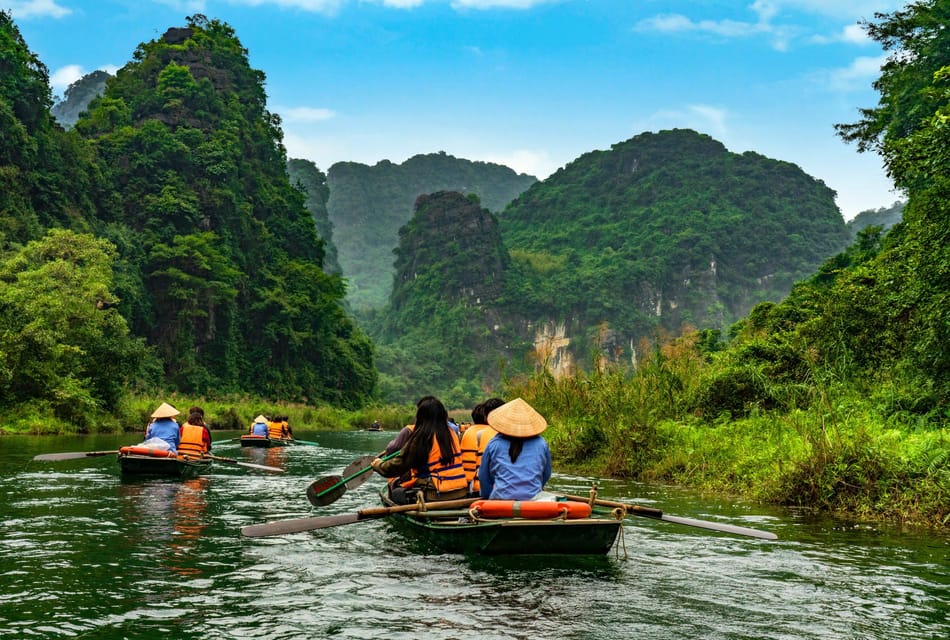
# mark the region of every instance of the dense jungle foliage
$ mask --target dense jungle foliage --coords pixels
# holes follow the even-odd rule
[[[608,368],[557,381],[545,373],[513,383],[508,393],[525,395],[550,417],[554,427],[547,433],[562,463],[597,466],[607,473],[685,483],[741,492],[782,503],[872,517],[887,517],[946,526],[950,521],[950,264],[950,35],[950,1],[934,0],[915,3],[865,26],[869,34],[891,52],[874,87],[880,92],[879,106],[861,110],[861,121],[837,126],[841,137],[880,154],[894,183],[908,197],[902,221],[884,236],[879,227],[868,227],[846,251],[827,261],[780,303],[762,303],[730,330],[731,340],[725,348],[708,332],[696,332],[654,345],[636,371]]]
[[[497,303],[502,293],[503,281],[509,258],[500,237],[497,219],[488,209],[482,207],[477,196],[445,191],[418,197],[413,217],[399,232],[399,245],[396,251],[396,275],[389,305],[374,319],[381,397],[394,403],[414,399],[422,388],[438,396],[451,407],[470,407],[487,391],[498,386],[503,366],[499,364],[526,350],[527,345],[520,344],[509,320],[501,317]]]
[[[768,159],[752,152],[736,155],[709,137],[686,129],[641,134],[606,150],[586,153],[516,199],[500,217],[504,239],[518,266],[508,295],[519,298],[528,318],[574,322],[574,335],[586,329],[589,337],[604,322],[620,337],[618,345],[634,343],[659,327],[675,332],[682,324],[723,328],[746,314],[756,302],[783,299],[794,282],[812,273],[823,260],[844,248],[849,238],[832,190],[791,163]]]
[[[305,205],[313,217],[318,234],[324,243],[325,253],[323,268],[329,273],[342,274],[337,252],[333,239],[333,226],[329,218],[327,207],[329,196],[329,188],[326,176],[312,161],[301,159],[290,159],[287,163],[287,171],[293,185],[306,196]]]
[[[443,152],[414,156],[399,165],[383,160],[372,167],[354,162],[339,162],[331,166],[328,172],[328,182],[330,187],[329,212],[334,229],[340,262],[349,284],[347,299],[355,310],[378,309],[385,305],[392,287],[393,265],[393,252],[399,241],[398,230],[411,219],[416,198],[420,195],[444,190],[476,194],[489,210],[499,212],[513,199],[537,180],[533,176],[517,173],[505,166],[456,158]]]
[[[888,207],[882,207],[877,209],[864,211],[861,212],[846,224],[852,236],[852,242],[857,239],[858,233],[869,227],[876,226],[886,231],[901,221],[905,204],[903,201],[899,201]]]
[[[151,385],[195,393],[249,392],[275,400],[325,402],[356,408],[368,400],[377,381],[370,342],[343,310],[344,286],[341,277],[323,271],[324,247],[302,193],[289,182],[279,118],[265,110],[264,75],[248,66],[247,54],[228,25],[199,16],[140,47],[68,133],[53,122],[47,69],[28,48],[8,14],[0,13],[0,238],[4,268],[0,299],[4,338],[0,353],[5,388],[0,403],[8,411],[29,405],[84,428],[109,418],[117,386]],[[51,292],[46,298],[32,296],[37,290]],[[69,292],[58,303],[53,291]],[[62,249],[74,242],[77,252]]]

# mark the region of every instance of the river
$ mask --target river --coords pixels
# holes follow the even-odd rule
[[[240,527],[289,518],[347,513],[376,504],[377,476],[318,511],[305,499],[306,486],[320,476],[337,474],[356,457],[380,450],[394,433],[301,431],[297,436],[322,445],[251,451],[226,440],[240,434],[215,432],[215,454],[286,469],[281,475],[217,463],[209,474],[188,481],[122,481],[113,455],[58,462],[31,461],[39,453],[110,450],[134,442],[127,436],[44,437],[6,436],[0,442],[0,638],[285,639],[317,638],[390,639],[685,639],[950,639],[950,541],[945,533],[880,525],[860,525],[671,488],[555,474],[548,489],[583,495],[596,480],[602,497],[629,500],[663,509],[668,514],[764,529],[778,534],[778,542],[736,537],[630,516],[612,552],[605,558],[480,558],[424,553],[381,520],[277,537],[244,538]]]

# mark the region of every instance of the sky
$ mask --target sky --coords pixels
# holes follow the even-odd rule
[[[847,220],[861,211],[889,206],[901,197],[885,174],[879,155],[859,152],[835,135],[834,124],[857,122],[860,108],[875,108],[879,95],[871,88],[886,54],[858,25],[879,12],[893,12],[907,3],[891,0],[12,0],[0,0],[0,7],[10,12],[28,46],[48,68],[54,99],[82,75],[101,68],[113,73],[130,60],[138,44],[159,38],[170,27],[185,26],[187,16],[199,14],[228,23],[249,53],[250,66],[265,72],[269,111],[280,114],[288,157],[311,159],[323,172],[338,161],[399,163],[417,154],[443,151],[459,158],[500,163],[542,179],[588,151],[603,150],[643,132],[686,127],[708,134],[736,153],[750,151],[795,164],[836,191],[838,205]]]

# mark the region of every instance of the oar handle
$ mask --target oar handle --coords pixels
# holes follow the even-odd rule
[[[360,519],[364,519],[382,517],[395,513],[406,512],[414,512],[420,510],[420,504],[414,502],[406,505],[398,505],[390,507],[381,507],[365,508],[358,511],[357,514]],[[429,506],[438,508],[440,510],[467,506],[475,502],[479,498],[465,498],[454,500],[429,502],[423,503],[422,508],[424,509]]]
[[[654,508],[631,504],[600,499],[595,499],[592,503],[596,505],[622,509],[626,512],[658,519],[662,518],[663,514],[662,510]],[[591,499],[579,496],[566,495],[565,498],[572,501],[585,502],[590,504]]]

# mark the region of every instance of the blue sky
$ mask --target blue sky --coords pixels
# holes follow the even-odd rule
[[[856,24],[880,11],[892,12],[906,3],[890,0],[25,0],[0,0],[0,7],[10,10],[28,45],[48,67],[54,94],[60,96],[71,81],[98,68],[113,71],[130,60],[137,44],[160,37],[168,27],[184,25],[186,16],[198,13],[229,23],[249,53],[251,65],[267,74],[268,109],[282,116],[288,156],[312,159],[324,172],[336,161],[401,162],[415,154],[443,151],[461,158],[497,162],[543,178],[587,151],[604,148],[645,131],[687,127],[707,133],[735,152],[751,151],[797,164],[838,192],[838,205],[848,220],[862,210],[887,206],[898,199],[875,154],[861,154],[834,135],[833,124],[855,122],[859,109],[878,104],[871,84],[877,76],[884,52]]]

